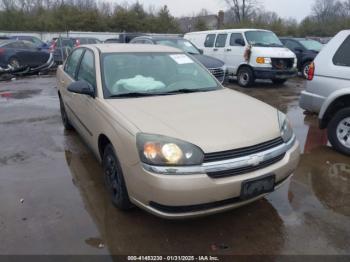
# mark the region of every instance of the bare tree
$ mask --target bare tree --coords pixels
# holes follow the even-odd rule
[[[225,0],[226,3],[233,14],[236,21],[236,22],[240,23],[250,19],[258,8],[259,4],[258,0]]]

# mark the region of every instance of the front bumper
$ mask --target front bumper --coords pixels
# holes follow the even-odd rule
[[[325,97],[312,93],[305,91],[304,90],[301,94],[299,102],[300,107],[305,110],[311,112],[315,113],[319,113],[323,104],[325,100]]]
[[[298,72],[299,71],[295,68],[287,70],[279,70],[271,68],[262,68],[257,67],[253,68],[255,78],[260,79],[287,79],[292,78],[297,76]]]
[[[138,164],[128,169],[126,177],[130,199],[134,204],[159,217],[170,219],[181,219],[213,214],[239,207],[255,201],[267,195],[265,194],[243,202],[240,198],[242,183],[248,180],[260,178],[273,173],[276,177],[276,182],[275,189],[278,189],[281,185],[287,181],[297,167],[300,154],[299,144],[296,140],[284,156],[283,159],[267,167],[248,173],[240,175],[221,178],[212,178],[204,173],[180,175],[182,174],[172,175],[157,174],[144,169],[142,165]]]

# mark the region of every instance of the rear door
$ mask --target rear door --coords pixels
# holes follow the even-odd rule
[[[215,46],[213,50],[214,52],[214,56],[218,59],[219,59],[223,61],[225,60],[225,52],[227,45],[228,34],[226,33],[221,33],[217,35],[215,43]]]
[[[78,67],[84,50],[83,48],[78,48],[71,53],[63,67],[58,70],[57,79],[57,83],[62,96],[66,111],[70,120],[76,128],[81,129],[78,118],[75,112],[76,105],[74,101],[76,98],[77,94],[72,93],[67,90],[68,86],[76,80]]]
[[[20,45],[21,49],[20,53],[19,51],[19,55],[25,62],[24,64],[29,66],[32,67],[37,67],[46,63],[49,59],[49,53],[41,51],[33,43],[26,41],[21,41],[17,43]]]
[[[205,39],[204,42],[204,50],[203,50],[205,55],[211,56],[215,57],[216,54],[214,50],[215,46],[216,34],[214,33],[212,34],[208,34]]]

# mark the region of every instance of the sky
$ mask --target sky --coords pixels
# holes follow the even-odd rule
[[[213,13],[217,14],[219,10],[225,9],[226,5],[224,0],[139,0],[140,3],[144,4],[146,9],[149,5],[155,6],[156,8],[164,5],[167,5],[172,14],[177,17],[182,16],[186,16],[198,13],[203,7]],[[315,0],[258,0],[265,9],[269,11],[274,11],[284,18],[292,17],[300,21],[308,15],[311,11],[311,7]],[[133,3],[137,0],[113,0],[119,3],[124,2]]]

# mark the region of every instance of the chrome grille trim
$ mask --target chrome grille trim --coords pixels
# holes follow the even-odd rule
[[[211,74],[215,76],[218,80],[219,81],[222,83],[225,79],[225,70],[222,68],[211,68],[207,69],[211,72]]]

